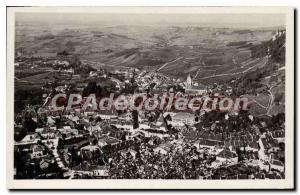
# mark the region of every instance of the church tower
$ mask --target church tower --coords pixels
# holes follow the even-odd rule
[[[186,87],[188,88],[192,86],[192,80],[190,74],[189,74],[186,81]]]

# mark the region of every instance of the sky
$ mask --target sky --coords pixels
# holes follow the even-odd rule
[[[87,13],[26,13],[16,13],[16,21],[37,22],[41,22],[45,24],[75,24],[96,25],[100,24],[107,25],[178,25],[192,25],[220,27],[233,27],[237,28],[240,27],[255,28],[264,27],[285,26],[285,14],[230,14],[232,13],[224,14],[131,14]]]

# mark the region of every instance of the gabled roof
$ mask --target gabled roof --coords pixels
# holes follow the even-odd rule
[[[205,139],[201,139],[200,141],[200,145],[212,146],[216,146],[221,144],[223,143],[215,140]]]
[[[229,150],[227,149],[224,150],[217,155],[219,157],[225,158],[228,159],[237,157],[237,155]]]
[[[193,119],[195,117],[194,114],[193,114],[186,112],[180,112],[176,113],[174,116],[170,117],[173,119],[171,120],[186,119]]]
[[[194,91],[201,90],[205,90],[208,88],[204,85],[199,83],[198,86],[194,85],[193,85],[186,89],[187,90],[196,90]]]
[[[161,148],[167,151],[170,151],[172,146],[172,144],[167,142],[163,144],[161,144],[156,148]]]
[[[118,143],[120,142],[120,140],[116,138],[107,136],[102,136],[104,137],[100,137],[98,141],[104,143],[108,145]]]
[[[31,142],[35,140],[36,139],[40,139],[41,137],[39,133],[32,133],[34,134],[29,134],[24,137],[21,141],[22,142]]]
[[[81,150],[85,150],[94,151],[99,149],[99,146],[93,145],[87,145],[89,146],[82,147]]]
[[[86,164],[83,164],[73,167],[73,170],[78,171],[92,171],[99,170],[108,171],[108,167],[104,166],[94,165]]]

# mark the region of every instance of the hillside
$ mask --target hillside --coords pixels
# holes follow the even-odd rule
[[[186,77],[189,73],[195,76],[198,70],[197,80],[205,76],[211,76],[216,74],[237,72],[247,68],[240,64],[251,60],[251,46],[271,38],[274,31],[273,29],[264,30],[258,29],[241,29],[219,28],[187,26],[125,26],[127,25],[96,27],[71,27],[54,30],[44,24],[38,27],[29,23],[19,23],[16,27],[16,51],[23,55],[54,57],[57,53],[65,50],[72,54],[79,54],[81,59],[94,62],[115,66],[124,66],[133,67],[141,69],[155,70],[167,63],[179,58],[182,59],[169,64],[159,71],[177,77]]]
[[[272,39],[261,43],[251,48],[252,56],[258,57],[262,57],[267,59],[266,66],[257,68],[255,72],[251,72],[241,77],[234,82],[234,91],[235,95],[242,95],[243,97],[247,97],[252,100],[251,112],[256,115],[274,115],[285,112],[285,44],[285,31],[279,31],[274,35]],[[243,95],[244,94],[249,94],[247,95]]]

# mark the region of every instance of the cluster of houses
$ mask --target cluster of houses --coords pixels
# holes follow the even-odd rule
[[[212,130],[215,123],[210,127],[210,130],[204,128],[200,130],[194,127],[199,121],[193,112],[187,112],[171,111],[160,113],[156,120],[150,122],[149,117],[144,110],[139,111],[136,118],[131,110],[122,113],[118,113],[114,111],[92,111],[84,110],[79,107],[69,111],[53,112],[45,103],[43,109],[39,109],[38,115],[42,118],[45,118],[45,125],[41,127],[37,127],[34,132],[27,133],[22,140],[15,142],[15,151],[29,154],[28,162],[38,166],[40,170],[47,170],[49,173],[57,171],[63,173],[64,178],[88,177],[105,178],[109,178],[109,168],[103,165],[109,162],[99,162],[99,156],[103,156],[106,151],[120,151],[121,155],[125,155],[129,154],[134,157],[138,154],[131,146],[135,143],[139,143],[147,140],[148,144],[154,147],[153,151],[159,154],[168,155],[174,146],[179,147],[184,144],[189,143],[199,151],[208,153],[216,159],[209,166],[214,169],[236,165],[240,163],[240,152],[249,163],[269,173],[272,169],[283,173],[285,169],[282,159],[284,155],[279,144],[284,143],[285,135],[284,130],[269,131],[262,134],[258,130],[253,133],[247,132],[243,132],[239,134],[228,134],[214,133]],[[136,81],[142,90],[148,88],[153,81],[156,85],[166,89],[170,82],[167,78],[155,72],[149,73],[141,71],[136,77]],[[186,81],[180,84],[184,87],[186,94],[193,95],[205,95],[212,92],[208,87],[193,81],[189,74]],[[117,70],[110,74],[124,77],[128,81],[134,75],[127,71],[121,71]],[[67,85],[63,85],[55,88],[56,92],[66,93],[71,88]],[[76,86],[79,91],[83,91],[87,87],[87,83],[83,82],[79,82]],[[216,91],[222,91],[221,86],[215,86]],[[121,83],[119,79],[110,78],[116,83]],[[226,92],[231,93],[230,88]],[[93,77],[93,73],[89,76]],[[39,174],[44,172],[40,171]]]

